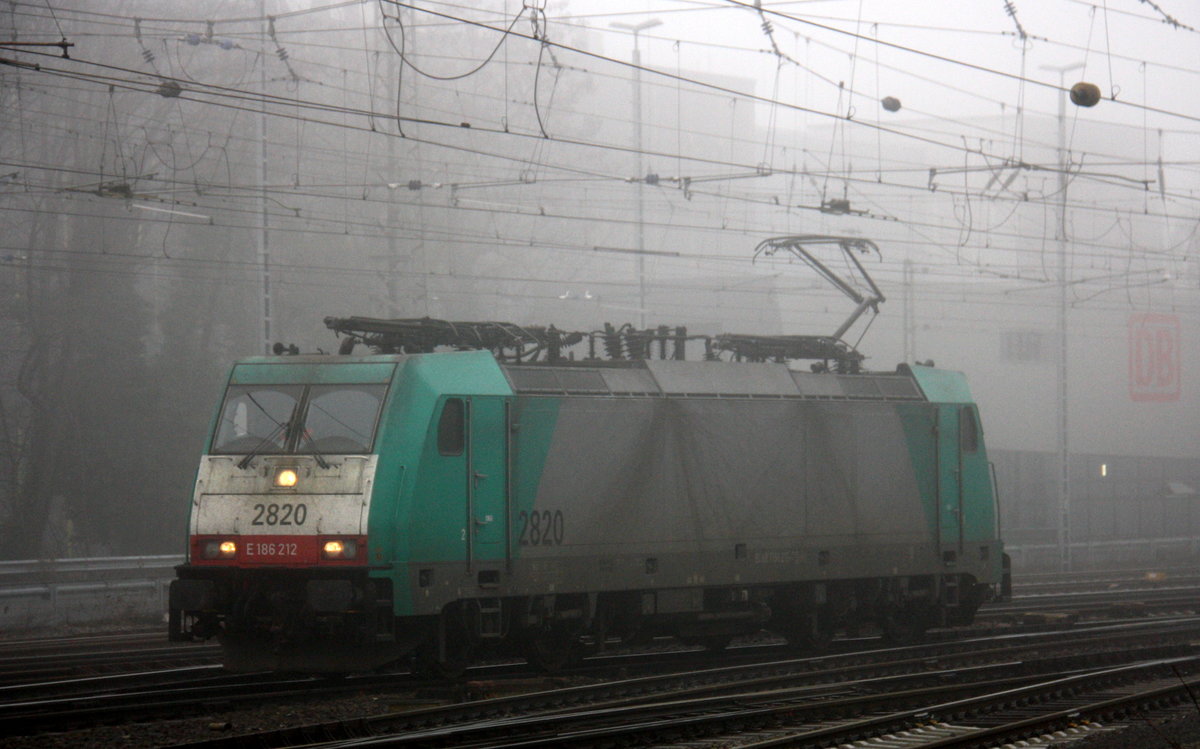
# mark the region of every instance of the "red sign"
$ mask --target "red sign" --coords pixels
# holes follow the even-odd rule
[[[250,535],[227,534],[223,535],[196,535],[191,537],[190,563],[201,566],[244,567],[260,565],[299,566],[326,565],[337,566],[362,565],[366,558],[367,536],[347,535],[328,536],[308,535]],[[356,549],[351,557],[331,559],[323,556],[322,549],[326,541],[334,539],[356,543]],[[205,545],[211,542],[233,542],[234,550],[231,557],[205,558],[203,552]]]
[[[1165,402],[1178,400],[1181,392],[1180,367],[1180,323],[1177,315],[1147,314],[1136,314],[1129,318],[1129,378],[1130,396],[1133,401]]]

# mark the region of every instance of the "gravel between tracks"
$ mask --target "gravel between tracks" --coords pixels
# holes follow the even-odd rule
[[[533,691],[588,682],[589,678],[566,678],[541,680],[503,692],[494,691],[494,684],[474,683],[458,688],[456,693],[417,693],[412,690],[386,690],[268,704],[256,707],[227,708],[216,705],[206,712],[175,719],[157,719],[22,736],[4,737],[0,742],[6,749],[129,748],[163,747],[279,728],[373,716],[462,700],[499,696],[517,691]],[[1200,749],[1200,708],[1186,710],[1181,708],[1166,715],[1157,715],[1146,723],[1127,726],[1119,730],[1098,732],[1079,740],[1050,745],[1067,749],[1156,749]],[[126,627],[57,628],[56,635],[128,631]]]
[[[230,735],[322,722],[371,716],[443,703],[455,700],[419,695],[411,691],[389,691],[372,694],[363,693],[341,697],[227,710],[218,708],[206,713],[179,719],[97,726],[78,730],[7,738],[2,742],[7,749],[108,749],[115,747],[134,749],[169,746],[218,738]],[[1200,714],[1182,709],[1168,716],[1157,717],[1145,724],[1128,726],[1119,730],[1098,732],[1080,740],[1050,745],[1062,749],[1156,749],[1200,749]],[[487,684],[469,684],[463,697],[476,698],[498,696]],[[554,686],[540,680],[532,689],[542,689]],[[558,680],[563,687],[576,680],[565,678]]]
[[[358,718],[455,701],[447,695],[436,697],[398,690],[375,693],[362,693],[339,697],[225,710],[220,708],[184,718],[97,726],[76,730],[4,738],[3,745],[8,749],[108,749],[115,747],[138,749],[202,741],[232,735],[321,722]],[[1079,740],[1050,745],[1062,749],[1155,749],[1200,749],[1200,716],[1197,712],[1181,709],[1170,715],[1156,717],[1144,724],[1127,726],[1119,730],[1098,732]],[[499,696],[488,684],[469,684],[459,697],[476,698]],[[555,686],[544,681],[540,681],[525,692]],[[558,685],[565,686],[578,680],[563,678]]]
[[[75,730],[2,738],[0,742],[6,749],[112,748],[117,747],[134,749],[169,746],[213,739],[230,735],[372,716],[469,699],[479,699],[510,694],[571,686],[592,680],[568,678],[534,679],[522,687],[499,690],[490,683],[473,683],[449,688],[440,694],[399,690],[352,694],[339,697],[316,697],[307,701],[296,700],[256,707],[220,708],[178,719],[159,719],[110,725],[101,725]]]
[[[1079,741],[1051,745],[1065,749],[1189,749],[1200,749],[1200,716],[1194,712],[1176,713],[1166,717],[1156,717],[1143,724],[1127,726],[1120,730],[1098,732]]]
[[[227,710],[218,708],[206,713],[173,720],[167,719],[107,726],[103,725],[77,730],[7,738],[2,741],[8,749],[63,748],[159,747],[219,738],[226,735],[278,729],[285,727],[374,715],[430,704],[415,700],[412,694],[361,694],[296,703],[277,704]]]

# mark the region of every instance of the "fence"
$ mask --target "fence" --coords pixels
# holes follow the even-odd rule
[[[178,555],[86,558],[51,560],[28,560],[0,562],[0,630],[10,633],[71,626],[84,627],[109,622],[159,621],[167,610],[169,582],[174,576],[174,566],[185,561]]]

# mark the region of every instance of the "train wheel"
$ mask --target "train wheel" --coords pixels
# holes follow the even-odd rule
[[[411,667],[414,674],[421,678],[440,680],[455,679],[463,675],[470,662],[470,655],[467,649],[459,647],[451,647],[451,643],[447,643],[447,647],[444,656],[439,653],[438,645],[435,641],[423,644],[414,651]]]
[[[462,675],[471,662],[471,642],[464,623],[456,608],[451,608],[444,612],[441,625],[441,637],[445,641],[439,644],[439,638],[435,636],[424,642],[413,652],[412,665],[413,673],[423,678],[440,679],[455,679]]]
[[[909,604],[892,606],[885,612],[881,621],[882,637],[885,642],[896,645],[913,644],[921,641],[930,625],[931,615],[927,608]]]
[[[798,628],[784,634],[789,644],[807,652],[820,653],[825,652],[829,648],[834,636],[834,628],[829,622],[826,616],[815,614],[810,617],[805,617]]]
[[[582,657],[581,647],[569,632],[558,629],[549,629],[534,634],[525,645],[525,656],[528,663],[546,672],[555,673],[576,664]]]
[[[695,644],[700,646],[706,650],[712,652],[718,652],[726,650],[732,640],[732,636],[726,635],[710,635],[689,640],[689,644]]]
[[[168,641],[175,642],[190,641],[195,638],[189,630],[185,632],[183,627],[184,617],[183,613],[180,609],[170,608],[168,614]]]

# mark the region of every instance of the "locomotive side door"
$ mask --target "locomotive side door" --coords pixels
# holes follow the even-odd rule
[[[469,563],[503,560],[507,557],[508,456],[509,452],[508,402],[502,397],[473,397],[468,400],[467,407],[468,440],[466,465],[468,542]]]
[[[955,560],[962,549],[963,498],[962,493],[962,468],[960,454],[960,405],[942,405],[937,407],[936,444],[937,481],[939,544],[942,553],[953,552]]]

